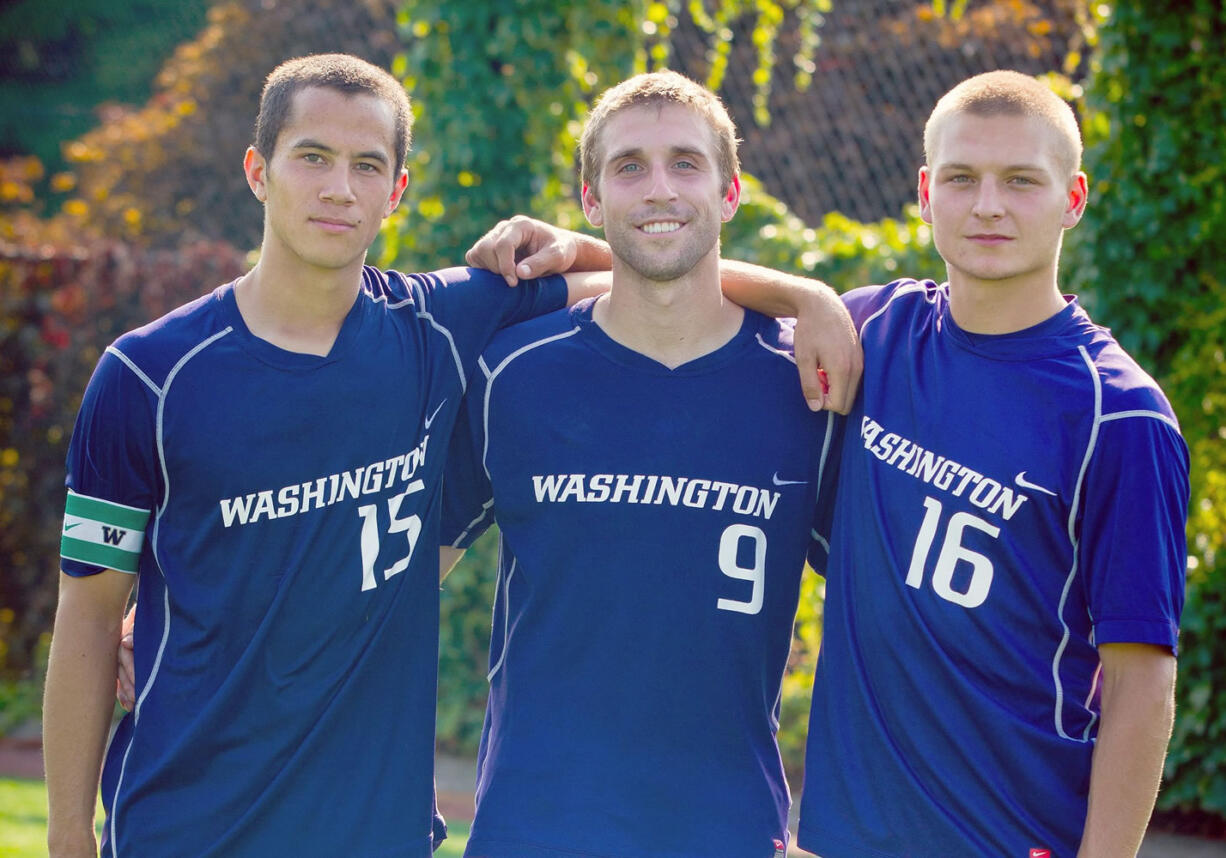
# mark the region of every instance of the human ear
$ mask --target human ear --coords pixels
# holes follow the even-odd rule
[[[926,223],[931,224],[932,220],[930,198],[930,186],[931,176],[928,166],[926,165],[920,167],[918,174],[918,182],[917,193],[921,218]]]
[[[1063,228],[1067,229],[1077,225],[1084,213],[1088,200],[1088,181],[1084,172],[1078,171],[1071,180],[1067,192],[1066,206],[1062,221]]]
[[[407,188],[409,179],[407,169],[402,168],[395,181],[384,216],[385,217],[389,216],[398,206]]]
[[[267,163],[263,155],[253,146],[249,146],[245,152],[243,164],[245,176],[250,189],[256,198],[263,203],[267,198],[266,179]]]
[[[603,214],[600,201],[596,191],[591,184],[584,184],[582,188],[581,198],[584,212],[587,219],[590,224],[595,227],[603,227]]]
[[[739,175],[734,175],[728,189],[721,202],[721,217],[723,222],[727,222],[732,219],[739,206],[739,202],[741,194],[741,186]]]

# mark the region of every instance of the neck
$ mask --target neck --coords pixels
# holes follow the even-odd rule
[[[1042,322],[1064,309],[1067,304],[1058,288],[1054,269],[1048,276],[1033,278],[1031,282],[1020,283],[1012,281],[988,281],[956,276],[950,271],[950,312],[955,322],[966,332],[984,334],[1006,334],[1026,329]]]
[[[236,285],[236,300],[243,319],[253,334],[287,351],[323,355],[329,352],[357,296],[361,281],[361,263],[342,269],[328,270],[302,264],[287,264],[269,242],[264,242],[260,262]]]
[[[615,341],[672,369],[718,349],[732,338],[740,327],[744,313],[740,307],[725,300],[720,290],[717,254],[712,254],[679,279],[663,282],[644,278],[614,256],[611,291],[598,301],[593,311],[593,320]]]

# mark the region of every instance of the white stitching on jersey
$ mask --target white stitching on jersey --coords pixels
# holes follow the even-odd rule
[[[760,332],[755,335],[756,340],[760,346],[769,352],[790,362],[794,365],[796,363],[794,355],[785,351],[767,344],[764,340]]]
[[[858,333],[862,336],[864,330],[868,323],[874,320],[884,313],[895,300],[904,295],[912,294],[916,292],[925,293],[925,288],[922,282],[916,281],[909,285],[895,290],[884,305],[865,319],[861,324]]]
[[[118,349],[113,346],[108,346],[105,351],[114,355],[120,360],[144,383],[160,398],[162,392],[159,388],[143,371],[138,368],[134,362]]]
[[[503,583],[504,627],[503,643],[497,664],[491,667],[487,675],[487,681],[492,682],[493,678],[500,669],[505,661],[509,643],[509,629],[511,613],[509,588],[517,566],[517,559],[513,557],[510,568]],[[499,561],[500,575],[502,565],[504,549],[501,532],[499,538]]]
[[[451,547],[457,548],[461,548],[460,544],[474,528],[478,526],[487,516],[493,504],[493,499],[491,498],[483,504],[481,512],[473,519],[469,523],[461,533],[454,541]]]
[[[823,478],[828,460],[834,427],[834,413],[828,410],[822,449],[819,460],[819,470],[817,480],[818,494],[816,500],[819,504],[823,500],[820,493],[823,485]],[[760,346],[767,351],[788,361],[795,365],[795,356],[790,353],[767,344],[759,332],[755,338]],[[828,555],[830,550],[828,540],[811,527],[810,534],[813,539],[820,544]]]
[[[1160,412],[1145,410],[1132,410],[1103,415],[1101,422],[1106,422],[1121,419],[1136,417],[1141,417],[1157,419],[1169,426],[1177,432],[1181,431],[1180,430],[1177,422],[1170,417]]]
[[[1094,391],[1093,420],[1090,436],[1076,483],[1067,525],[1069,538],[1073,551],[1072,563],[1064,585],[1058,607],[1058,618],[1063,630],[1063,634],[1052,661],[1052,674],[1056,696],[1054,715],[1054,725],[1059,737],[1076,741],[1088,741],[1090,731],[1097,717],[1093,715],[1081,739],[1075,739],[1065,731],[1063,719],[1064,691],[1060,676],[1060,663],[1071,635],[1064,613],[1068,596],[1079,567],[1080,544],[1075,534],[1075,522],[1086,473],[1097,442],[1102,415],[1102,396],[1101,381],[1092,359],[1084,346],[1079,346],[1078,350],[1089,372]]]
[[[489,439],[488,426],[490,397],[494,380],[509,363],[521,355],[539,346],[569,337],[579,332],[580,327],[576,325],[569,330],[524,345],[512,352],[502,360],[488,377],[483,404],[483,413],[482,428],[484,441],[482,455],[482,465],[488,478],[489,473],[486,461],[488,455]]]
[[[168,374],[162,390],[146,380],[158,394],[155,424],[155,437],[159,461],[164,481],[164,495],[162,503],[155,515],[150,539],[154,560],[163,580],[164,622],[163,633],[149,677],[133,708],[133,730],[123,757],[112,800],[109,819],[111,857],[115,858],[117,851],[116,820],[120,793],[126,771],[126,765],[135,737],[143,702],[154,685],[168,640],[170,627],[169,594],[161,564],[157,559],[157,547],[161,518],[169,502],[170,484],[164,449],[163,422],[165,400],[174,379],[182,367],[200,352],[216,341],[232,332],[232,326],[228,326],[198,344],[181,357]],[[139,376],[145,377],[117,350],[116,352]]]
[[[432,314],[424,310],[420,309],[416,311],[416,315],[427,322],[445,337],[454,360],[462,391],[467,391],[467,379],[464,369],[462,360],[450,330],[437,321]],[[410,285],[411,290],[422,291],[421,286],[414,282]],[[423,300],[418,302],[419,306],[425,306],[423,290]],[[435,277],[431,274],[426,276]]]

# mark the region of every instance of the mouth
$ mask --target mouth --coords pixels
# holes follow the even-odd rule
[[[330,218],[310,218],[311,222],[327,232],[340,233],[350,231],[356,227],[355,223],[343,220]]]
[[[993,246],[1006,243],[1014,240],[1009,236],[998,234],[977,234],[968,236],[967,239],[978,244]]]
[[[654,221],[639,225],[638,229],[647,234],[652,235],[668,234],[680,230],[684,224],[679,221],[670,220],[668,221]]]
[[[686,225],[682,221],[648,221],[645,223],[640,223],[638,229],[648,235],[666,235],[675,232]]]

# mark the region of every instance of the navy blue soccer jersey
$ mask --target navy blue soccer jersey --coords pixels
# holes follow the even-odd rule
[[[780,690],[806,554],[822,568],[835,417],[809,412],[801,394],[787,327],[748,311],[738,334],[716,351],[672,370],[611,340],[592,320],[590,303],[502,331],[485,354],[466,403],[470,447],[449,457],[443,532],[465,546],[496,517],[502,540],[490,656],[490,694],[479,759],[476,812],[468,855],[526,858],[580,854],[613,858],[768,858],[785,845],[789,795],[775,738]]]
[[[562,305],[565,285],[557,278],[529,290],[510,289],[490,273],[461,269],[407,276],[365,268],[357,299],[326,357],[286,352],[251,334],[238,311],[232,283],[118,339],[105,353],[89,383],[70,447],[62,567],[68,575],[91,575],[108,568],[137,573],[136,659],[137,701],[108,748],[103,773],[104,856],[430,855],[438,612],[437,553],[443,459],[469,373],[496,327]]]
[[[865,373],[843,447],[825,605],[823,640],[815,682],[799,833],[799,845],[828,858],[947,856],[1073,856],[1080,842],[1100,708],[1098,644],[1138,641],[1174,650],[1184,591],[1188,458],[1173,412],[1154,383],[1072,299],[1062,312],[1027,330],[995,337],[958,329],[950,313],[947,288],[929,282],[902,281],[846,295],[865,348]]]

